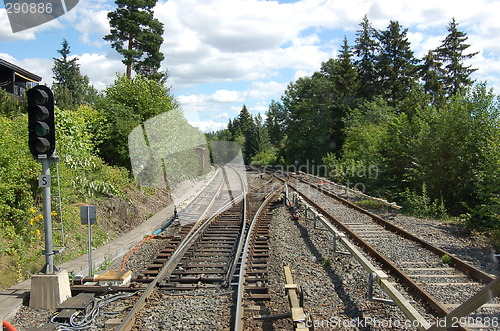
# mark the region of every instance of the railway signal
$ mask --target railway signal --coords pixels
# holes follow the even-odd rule
[[[27,90],[28,106],[28,113],[29,147],[31,152],[36,159],[46,159],[52,156],[55,151],[55,133],[54,110],[54,98],[53,93],[47,86],[39,85]]]

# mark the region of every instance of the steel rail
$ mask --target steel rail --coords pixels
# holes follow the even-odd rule
[[[403,312],[410,320],[418,322],[417,330],[425,330],[431,326],[424,318],[410,303],[389,281],[387,274],[381,270],[377,268],[366,258],[364,254],[359,251],[357,247],[350,242],[343,233],[337,230],[333,223],[328,220],[304,199],[300,193],[298,198],[306,207],[310,209],[330,232],[334,233],[338,239],[351,254],[363,267],[366,270],[371,274],[376,274],[375,280],[384,290],[400,308]]]
[[[409,287],[413,294],[426,301],[429,305],[440,318],[447,315],[450,311],[427,291],[419,286],[410,276],[400,269],[388,259],[376,250],[373,246],[366,242],[339,220],[306,195],[299,189],[292,184],[288,183],[288,185],[302,196],[304,200],[335,224],[340,230],[349,236],[349,238],[363,248],[366,252],[394,274],[398,278]]]
[[[387,229],[420,244],[427,249],[440,257],[444,255],[450,256],[451,260],[456,267],[471,277],[485,284],[487,284],[496,279],[497,278],[477,268],[443,249],[439,248],[399,227],[385,220],[379,216],[331,192],[324,189],[316,184],[311,183],[299,178],[297,179],[307,184],[324,194],[341,202],[347,206],[367,215],[371,217],[374,221],[383,226]]]
[[[145,290],[134,306],[129,312],[117,329],[119,331],[127,331],[131,330],[135,323],[135,318],[138,313],[145,305],[148,299],[152,294],[156,288],[156,286],[160,280],[170,276],[185,253],[193,243],[212,221],[221,213],[233,205],[244,199],[244,195],[240,194],[230,201],[225,204],[203,223],[197,227],[193,227],[170,257],[167,262],[162,268],[158,274]],[[223,179],[217,192],[214,196],[207,209],[211,207],[216,198],[219,194],[224,182]]]
[[[230,285],[232,277],[234,273],[238,263],[239,257],[243,249],[245,235],[247,219],[247,201],[248,201],[247,197],[248,193],[243,181],[241,177],[240,178],[243,190],[244,201],[243,206],[242,224],[236,252],[234,256],[233,262],[229,268],[226,274],[225,279],[222,286],[227,287]]]
[[[227,273],[225,282],[223,283],[223,287],[229,286],[232,278],[237,267],[238,262],[244,247],[244,238],[246,237],[247,229],[247,215],[248,203],[245,203],[244,206],[243,218],[242,231],[240,232],[240,236],[236,253],[232,264]],[[271,177],[270,180],[258,186],[255,190],[257,191],[261,188],[268,184],[272,182],[274,177]],[[249,193],[245,191],[245,195]]]
[[[244,285],[246,273],[246,269],[245,267],[250,245],[249,245],[252,235],[253,228],[265,207],[269,204],[276,194],[280,191],[282,187],[280,186],[272,192],[270,192],[260,206],[253,218],[247,231],[244,248],[241,259],[239,278],[237,293],[237,299],[235,315],[234,331],[242,331],[244,326],[243,316],[244,314],[243,300],[244,294]]]

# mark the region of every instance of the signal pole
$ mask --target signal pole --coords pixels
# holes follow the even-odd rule
[[[38,177],[39,185],[42,190],[44,224],[45,246],[44,252],[46,263],[39,274],[32,275],[31,281],[30,307],[34,308],[47,309],[53,310],[62,302],[71,297],[71,293],[68,274],[66,270],[60,270],[54,266],[53,258],[54,252],[53,246],[51,204],[51,182],[50,167],[52,163],[60,161],[55,154],[56,141],[55,136],[54,105],[54,96],[52,91],[47,86],[39,85],[27,90],[28,106],[28,144],[31,152],[36,160],[42,164],[42,174]]]
[[[44,252],[46,263],[40,272],[47,274],[52,274],[59,269],[54,265],[53,258],[54,253],[53,248],[52,223],[51,196],[51,185],[50,164],[60,161],[57,156],[51,156],[51,157],[39,160],[42,165],[42,175],[39,176],[39,185],[42,189],[43,209],[44,220],[45,248]]]

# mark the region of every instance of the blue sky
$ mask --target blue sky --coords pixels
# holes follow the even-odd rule
[[[347,36],[352,46],[361,18],[366,14],[376,29],[385,29],[391,19],[410,29],[408,36],[416,56],[421,57],[430,49],[437,47],[447,34],[446,26],[454,16],[460,28],[468,34],[471,51],[481,52],[469,63],[478,69],[474,77],[479,81],[487,81],[496,92],[500,91],[500,2],[487,0],[466,1],[458,0],[424,0],[418,1],[396,0],[310,0],[288,1],[226,0],[158,0],[154,15],[165,24],[164,42],[162,47],[165,57],[161,67],[170,71],[169,83],[188,120],[205,131],[222,129],[230,118],[234,118],[245,103],[252,114],[265,113],[271,101],[279,99],[289,83],[304,75],[309,75],[320,68],[322,62],[336,56],[343,38]],[[125,69],[120,57],[102,38],[109,30],[107,12],[114,9],[114,2],[102,0],[81,0],[75,8],[58,19],[22,32],[12,33],[4,7],[0,7],[0,57],[44,77],[43,81],[51,86],[53,61],[64,37],[68,40],[73,55],[78,57],[82,73],[87,75],[97,88],[102,89],[114,82],[116,72],[123,73]]]

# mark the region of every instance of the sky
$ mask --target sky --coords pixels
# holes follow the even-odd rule
[[[468,33],[469,52],[480,52],[467,63],[478,69],[473,76],[477,81],[486,81],[496,92],[500,91],[500,0],[422,0],[418,1],[396,0],[305,0],[291,1],[237,0],[159,0],[154,10],[156,18],[164,23],[164,40],[161,49],[165,56],[161,69],[169,72],[168,84],[173,94],[177,98],[188,121],[206,132],[225,128],[229,119],[234,119],[245,104],[252,115],[265,114],[272,100],[279,101],[289,83],[303,76],[308,76],[320,69],[321,63],[337,56],[345,35],[350,45],[354,44],[359,24],[365,14],[376,29],[384,30],[392,19],[408,29],[408,38],[416,57],[421,58],[430,50],[439,46],[448,33],[447,26],[454,17],[459,24],[459,30]],[[116,79],[116,73],[126,72],[120,56],[103,38],[109,31],[107,13],[117,8],[113,0],[81,0],[75,8],[57,19],[34,28],[15,33],[11,30],[4,5],[0,5],[0,57],[42,77],[42,82],[51,86],[53,59],[60,56],[57,52],[64,38],[69,42],[72,56],[78,57],[81,70],[96,88],[103,90]]]

